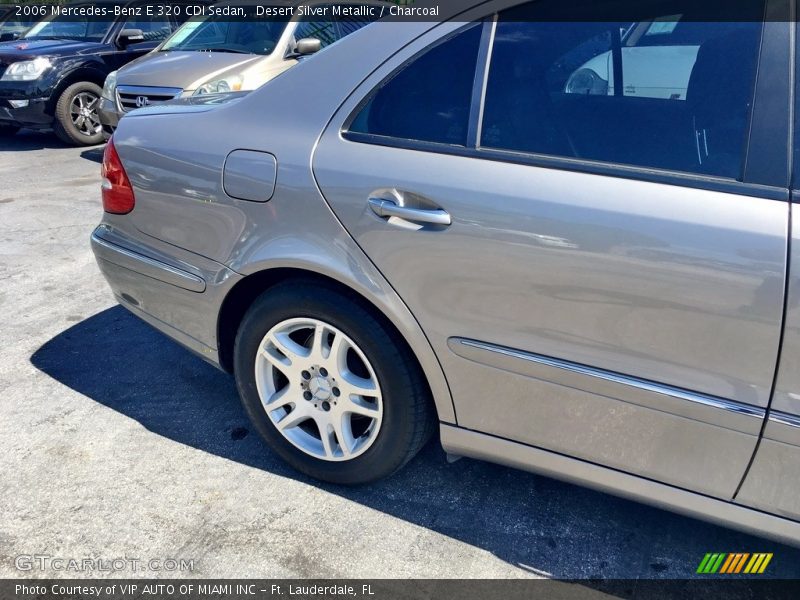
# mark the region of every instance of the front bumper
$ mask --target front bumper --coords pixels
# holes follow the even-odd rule
[[[50,105],[52,91],[50,82],[38,81],[28,82],[4,81],[0,84],[0,124],[11,125],[36,129],[51,129],[54,118]],[[27,101],[27,106],[15,108],[9,101]]]
[[[118,109],[116,102],[103,97],[100,101],[98,108],[98,116],[103,128],[103,132],[106,139],[111,136],[118,125],[121,115]]]
[[[28,105],[23,107],[15,108],[6,100],[0,100],[0,124],[31,128],[32,129],[48,129],[52,127],[53,119],[53,115],[47,113],[47,98],[40,98],[38,99],[28,100]]]

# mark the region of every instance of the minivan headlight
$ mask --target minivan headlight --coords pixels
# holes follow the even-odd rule
[[[243,78],[237,75],[221,78],[204,84],[196,89],[193,95],[198,95],[216,93],[222,93],[234,91],[238,91],[242,90]]]
[[[32,81],[40,78],[46,69],[52,66],[49,59],[44,57],[39,57],[35,59],[17,62],[9,65],[4,74],[0,77],[0,81]]]
[[[116,70],[109,73],[106,77],[102,92],[102,97],[108,100],[115,101],[115,94],[117,79],[117,72]]]

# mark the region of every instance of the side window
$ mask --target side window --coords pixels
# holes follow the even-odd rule
[[[172,32],[172,26],[168,18],[163,16],[149,16],[133,17],[127,20],[123,27],[126,29],[140,29],[143,33],[144,41],[160,41],[166,39]]]
[[[334,42],[338,39],[336,24],[331,21],[302,21],[298,23],[294,36],[296,41],[305,38],[315,38],[320,40],[323,48]]]
[[[412,140],[447,144],[466,145],[473,84],[482,28],[480,24],[472,24],[452,37],[432,47],[403,67],[377,89],[350,124],[349,131]]]
[[[482,147],[608,162],[736,178],[741,175],[762,25],[758,22],[694,22],[691,13],[692,2],[686,1],[684,14],[654,15],[651,20],[635,23],[570,22],[560,23],[536,22],[532,9],[546,0],[501,12],[497,26],[486,92],[480,143]],[[746,0],[751,4],[763,4],[763,0]]]

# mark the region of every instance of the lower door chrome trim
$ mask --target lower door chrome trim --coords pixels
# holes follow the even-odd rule
[[[763,408],[719,397],[691,391],[677,387],[600,369],[569,361],[470,339],[454,337],[448,340],[448,345],[453,352],[464,358],[524,375],[633,403],[757,435],[767,411]]]
[[[788,427],[800,428],[800,416],[773,410],[771,411],[769,416],[769,420],[780,424],[790,426]]]

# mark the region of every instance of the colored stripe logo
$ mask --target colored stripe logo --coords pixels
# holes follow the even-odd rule
[[[773,557],[773,553],[707,553],[702,560],[697,568],[696,573],[701,574],[763,574]]]

